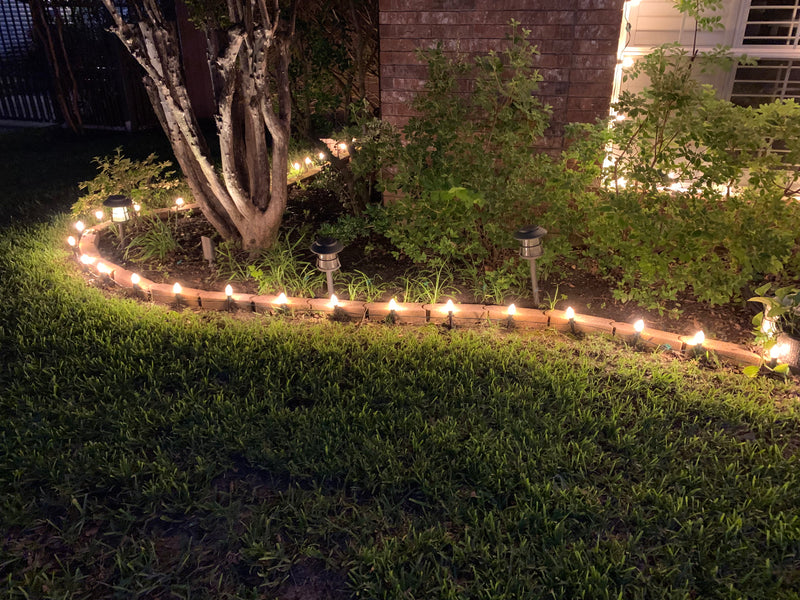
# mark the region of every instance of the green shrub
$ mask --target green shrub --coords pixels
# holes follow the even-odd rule
[[[182,197],[189,203],[192,194],[185,182],[175,176],[175,172],[168,169],[173,165],[170,161],[158,161],[155,154],[151,154],[143,160],[138,161],[123,157],[122,148],[117,147],[114,154],[103,157],[95,157],[93,162],[97,164],[99,172],[94,179],[79,183],[80,189],[85,192],[72,207],[72,215],[77,216],[86,215],[103,208],[102,203],[109,195],[120,194],[130,197],[134,203],[140,204],[144,210],[167,207],[172,205],[176,197]]]
[[[441,47],[419,51],[419,57],[427,63],[428,79],[424,89],[416,98],[413,105],[417,115],[402,130],[402,135],[381,135],[383,168],[379,177],[384,190],[400,195],[383,207],[373,207],[370,211],[378,229],[396,246],[398,252],[421,264],[464,263],[491,270],[501,267],[508,254],[505,250],[517,247],[512,232],[529,222],[560,223],[569,202],[570,186],[555,186],[549,182],[565,179],[554,173],[556,166],[548,155],[537,151],[549,122],[550,108],[540,103],[536,94],[541,77],[534,65],[537,51],[527,40],[528,32],[512,22],[507,50],[470,59],[447,56]],[[546,244],[542,264],[549,264],[561,246]],[[463,79],[472,76],[472,93],[464,94]],[[575,171],[586,182],[592,180],[583,171]],[[558,226],[552,228],[555,233],[564,233]]]
[[[625,74],[627,78],[645,77],[649,83],[638,93],[623,92],[615,108],[618,118],[579,128],[591,142],[576,145],[577,164],[590,169],[602,161],[604,188],[576,196],[576,211],[585,223],[580,255],[595,261],[604,275],[615,283],[617,297],[657,308],[685,292],[692,292],[696,298],[716,305],[738,299],[767,275],[778,276],[795,263],[800,231],[800,207],[791,197],[800,189],[797,166],[800,162],[800,106],[790,99],[754,108],[738,106],[716,97],[713,87],[699,83],[697,76],[700,71],[730,66],[736,60],[722,48],[703,53],[669,44],[655,49]],[[699,24],[713,25],[716,21],[710,17]]]

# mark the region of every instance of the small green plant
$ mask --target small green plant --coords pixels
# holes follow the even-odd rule
[[[169,224],[156,217],[145,217],[147,228],[145,232],[134,237],[128,243],[124,253],[126,259],[142,262],[151,260],[164,261],[169,254],[179,249],[180,245],[174,236]]]
[[[548,310],[552,311],[556,309],[556,306],[560,301],[568,299],[566,294],[559,294],[559,285],[557,284],[555,289],[551,296],[550,292],[545,292],[544,303]]]
[[[516,260],[507,260],[501,264],[498,269],[481,271],[474,270],[468,273],[468,278],[471,282],[471,288],[476,300],[480,302],[495,304],[504,304],[507,297],[522,295],[527,269],[527,263],[523,264]]]
[[[134,203],[140,204],[145,210],[171,206],[176,197],[182,197],[189,203],[192,194],[185,182],[176,177],[170,161],[159,161],[154,153],[142,160],[133,160],[122,155],[122,147],[116,147],[114,154],[101,157],[94,157],[93,162],[98,165],[99,173],[94,179],[80,183],[78,187],[85,192],[72,207],[72,215],[77,216],[89,214],[102,207],[102,203],[109,195],[120,194],[130,197]]]
[[[358,270],[351,273],[340,273],[339,278],[342,279],[346,286],[349,299],[354,300],[362,300],[366,302],[373,302],[381,298],[388,288],[387,284],[381,281],[380,275],[370,276]]]
[[[259,293],[283,293],[300,297],[314,297],[325,284],[326,276],[308,262],[297,259],[297,249],[305,239],[305,235],[298,235],[295,241],[291,241],[291,232],[287,232],[273,247],[263,253],[256,264],[247,265],[248,275],[258,282]]]
[[[453,274],[446,263],[441,263],[435,266],[403,275],[400,279],[403,288],[401,294],[403,302],[426,303],[432,304],[437,302],[443,297],[455,294],[458,290],[453,286],[454,279]]]
[[[225,278],[235,280],[244,280],[250,277],[247,261],[247,254],[239,249],[234,241],[228,240],[218,244],[215,249],[215,257],[218,273]]]

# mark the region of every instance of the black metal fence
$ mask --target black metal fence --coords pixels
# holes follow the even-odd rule
[[[54,122],[77,120],[81,126],[136,129],[157,123],[143,88],[139,68],[114,35],[108,32],[110,18],[99,0],[84,0],[56,3],[46,0],[33,6],[26,0],[0,0],[0,119]]]

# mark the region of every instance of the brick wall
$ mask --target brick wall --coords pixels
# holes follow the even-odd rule
[[[540,89],[541,98],[553,108],[552,123],[543,146],[552,150],[560,149],[563,142],[563,124],[570,122],[588,122],[608,113],[622,16],[622,0],[380,0],[380,39],[381,109],[383,118],[399,126],[403,125],[412,114],[409,103],[424,83],[427,69],[415,59],[414,48],[431,47],[441,40],[446,50],[458,50],[464,53],[484,53],[491,49],[500,50],[509,31],[508,22],[514,18],[531,31],[530,40],[539,48],[538,67],[543,77]]]

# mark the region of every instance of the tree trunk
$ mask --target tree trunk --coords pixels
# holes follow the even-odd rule
[[[115,22],[113,30],[144,69],[148,95],[201,211],[224,239],[239,239],[244,248],[253,252],[270,246],[277,238],[287,199],[287,171],[291,107],[288,72],[289,64],[288,50],[294,30],[294,6],[288,24],[280,19],[277,0],[270,13],[265,0],[253,3],[228,0],[229,18],[242,21],[229,28],[225,41],[215,37],[209,45],[209,55],[218,98],[217,127],[221,151],[222,175],[217,172],[200,129],[186,89],[175,26],[164,19],[156,0],[137,0],[138,22],[126,23],[112,0],[102,0]],[[273,106],[269,73],[270,51],[277,52],[276,86],[277,112]],[[268,150],[266,132],[272,138],[272,161]]]

